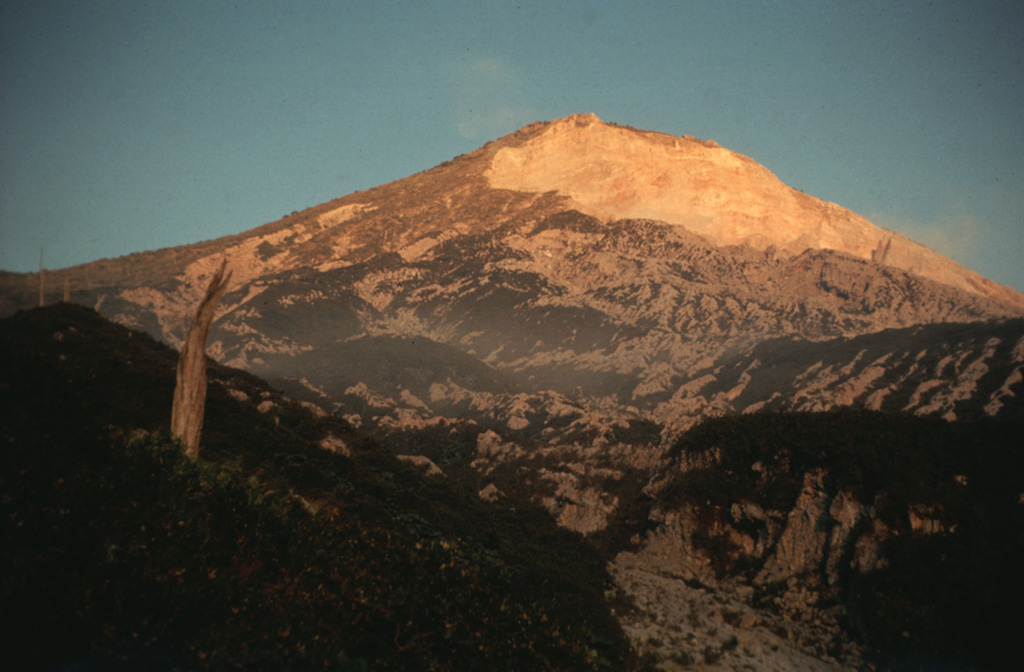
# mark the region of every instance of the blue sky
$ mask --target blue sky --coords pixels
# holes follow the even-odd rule
[[[789,185],[856,211],[884,227],[897,230],[1002,283],[1024,288],[1024,2],[488,2],[116,1],[0,0],[0,269],[26,271],[37,269],[42,245],[48,269],[237,233],[318,203],[424,170],[529,123],[584,112],[635,127],[714,140],[763,164]]]

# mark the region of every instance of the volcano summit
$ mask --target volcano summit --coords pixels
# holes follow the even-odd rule
[[[829,249],[888,264],[955,287],[1024,307],[1020,296],[897,234],[878,228],[865,219],[834,204],[823,202],[785,185],[760,164],[708,141],[636,130],[603,123],[593,114],[574,116],[554,122],[523,145],[499,149],[487,174],[492,187],[541,193],[552,189],[567,197],[578,210],[606,220],[651,219],[678,225],[719,245],[746,245],[763,250],[771,248],[796,255],[808,249]]]

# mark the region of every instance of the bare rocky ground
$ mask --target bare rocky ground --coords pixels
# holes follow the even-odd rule
[[[858,669],[862,657],[856,646],[835,634],[839,631],[829,614],[817,614],[811,622],[794,620],[767,610],[754,608],[747,601],[754,591],[748,586],[712,588],[645,569],[632,554],[623,553],[610,566],[615,585],[609,594],[621,624],[639,652],[655,659],[657,668],[670,672],[678,670],[776,672],[837,672]]]

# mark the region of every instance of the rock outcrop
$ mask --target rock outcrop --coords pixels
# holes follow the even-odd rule
[[[928,651],[933,665],[957,666],[967,650],[989,652],[994,670],[1008,649],[1000,637],[1007,622],[1019,621],[1015,604],[1023,586],[1008,570],[1024,559],[1020,536],[1021,507],[1014,494],[1019,488],[1022,459],[1013,425],[949,423],[898,416],[844,411],[830,414],[779,416],[773,414],[715,421],[687,434],[646,486],[650,530],[636,538],[636,547],[616,557],[615,571],[621,602],[646,611],[645,617],[624,616],[641,646],[654,640],[659,656],[701,664],[726,662],[726,669],[741,669],[767,647],[779,653],[754,666],[767,669],[834,669],[873,657],[884,669],[906,651]],[[691,604],[687,617],[701,638],[682,637],[668,626],[681,601]],[[777,636],[783,631],[785,643],[796,650],[788,653]]]

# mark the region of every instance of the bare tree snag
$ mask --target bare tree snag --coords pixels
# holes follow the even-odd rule
[[[44,251],[42,246],[40,252],[39,277],[39,307],[43,307],[45,304],[45,281],[44,258]]]
[[[183,441],[186,455],[194,459],[198,457],[199,441],[202,427],[207,383],[206,376],[205,345],[209,329],[221,298],[225,292],[231,276],[229,271],[225,276],[226,258],[211,280],[205,295],[198,308],[189,330],[187,338],[181,350],[177,366],[176,385],[173,402],[171,426],[172,434]]]

